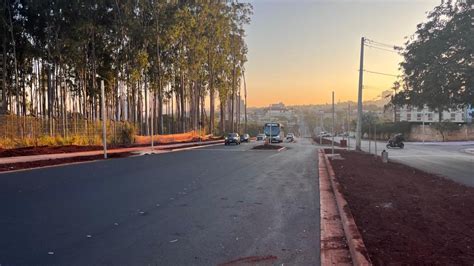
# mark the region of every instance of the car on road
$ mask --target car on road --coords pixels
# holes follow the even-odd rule
[[[229,133],[225,138],[225,145],[229,145],[233,143],[237,145],[240,145],[241,142],[240,137],[238,133]]]
[[[330,133],[323,131],[319,133],[317,137],[331,137],[332,135]]]
[[[240,141],[243,142],[248,142],[246,143],[250,142],[250,135],[245,133],[246,134],[242,134],[240,137]]]
[[[266,135],[264,134],[258,134],[256,138],[257,141],[265,141],[266,137]]]
[[[286,140],[290,142],[294,141],[295,136],[294,135],[293,133],[288,133],[286,137]]]

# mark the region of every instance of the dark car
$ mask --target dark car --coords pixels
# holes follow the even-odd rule
[[[234,144],[239,145],[241,143],[239,134],[237,133],[229,133],[225,138],[225,145],[229,145],[233,143],[236,143]]]
[[[404,139],[403,134],[398,133],[400,134],[396,134],[391,138],[390,138],[386,146],[387,149],[393,148],[397,147],[403,149],[404,147],[404,142],[403,144]]]
[[[249,134],[242,134],[240,137],[240,141],[243,142],[250,142],[250,138]]]

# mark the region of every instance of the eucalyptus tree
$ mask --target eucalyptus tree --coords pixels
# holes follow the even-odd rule
[[[149,124],[159,133],[164,133],[163,117],[165,112],[174,132],[184,132],[207,124],[210,133],[214,132],[216,93],[221,104],[221,133],[225,128],[225,106],[234,103],[240,81],[242,67],[246,60],[245,32],[244,27],[249,21],[252,6],[235,2],[209,1],[119,0],[80,0],[70,1],[24,0],[9,1],[5,0],[2,4],[1,36],[4,65],[3,102],[3,112],[9,111],[19,115],[36,115],[49,117],[51,134],[55,133],[56,125],[61,122],[64,135],[70,118],[98,119],[102,112],[114,113],[112,118],[131,121],[143,131],[150,133]],[[106,86],[106,110],[99,110],[100,95],[99,83],[103,80]],[[210,97],[209,118],[206,113],[205,98]],[[229,118],[233,119],[236,112],[232,111]]]

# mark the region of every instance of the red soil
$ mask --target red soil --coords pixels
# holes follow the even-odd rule
[[[258,145],[253,147],[253,149],[260,150],[278,150],[282,148],[283,148],[283,146],[271,144],[265,144],[261,145]]]
[[[318,137],[313,137],[313,140],[317,143],[323,145],[332,145],[332,140],[327,139],[323,138],[321,138],[322,142],[321,144],[320,142],[320,138]],[[339,143],[335,141],[334,140],[334,145],[337,146],[339,146]]]
[[[103,160],[103,155],[95,155],[91,156],[86,156],[66,158],[46,160],[37,161],[29,162],[14,163],[6,164],[0,164],[0,172],[10,171],[15,170],[35,168],[39,167],[48,166],[78,162],[81,162],[97,160]],[[108,158],[123,158],[128,157],[133,154],[129,152],[125,152],[123,153],[116,153],[108,154]]]
[[[52,154],[67,153],[89,151],[101,150],[104,148],[101,146],[88,146],[68,145],[63,146],[37,146],[9,149],[0,149],[0,158],[5,157],[26,156],[33,155]],[[115,148],[136,147],[142,147],[149,146],[150,142],[145,144],[123,145],[112,145],[107,148],[110,150]],[[165,143],[155,143],[156,146],[165,145],[184,143],[189,143],[199,141],[199,139],[192,139],[189,141],[181,141]],[[210,138],[206,139],[201,142],[217,140],[220,138]]]
[[[372,155],[350,151],[337,150],[345,160],[332,160],[332,164],[343,193],[347,200],[370,256],[373,263],[377,265],[395,264],[410,265],[474,265],[474,188],[467,187],[437,176],[420,171],[404,165],[392,162],[385,164]]]

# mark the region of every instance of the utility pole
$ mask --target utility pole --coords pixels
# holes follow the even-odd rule
[[[101,105],[102,111],[103,137],[103,143],[104,155],[104,159],[107,159],[107,148],[106,129],[106,122],[107,116],[106,118],[105,101],[105,94],[104,81],[102,78],[101,83]]]
[[[348,107],[348,111],[347,128],[347,148],[349,151],[350,147],[350,126],[351,110],[351,106],[349,102]]]
[[[335,123],[335,113],[334,96],[334,90],[332,93],[332,135],[331,133],[332,137],[332,155],[334,155],[334,139],[335,131],[334,133]]]
[[[361,151],[361,145],[362,123],[362,100],[363,78],[363,74],[364,52],[365,38],[363,37],[361,38],[360,57],[359,77],[358,94],[358,104],[357,111],[358,109],[357,118],[356,140],[356,149],[357,151]]]
[[[247,90],[246,86],[245,71],[243,71],[244,90],[245,104],[244,108],[245,124],[245,130],[244,128],[245,132],[243,133],[247,133]]]

